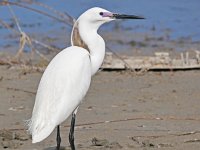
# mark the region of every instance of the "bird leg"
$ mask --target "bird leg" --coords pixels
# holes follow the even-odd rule
[[[57,146],[56,150],[60,150],[61,137],[60,136],[60,126],[58,124],[57,129],[57,140],[56,138],[57,142]]]
[[[74,112],[72,115],[71,124],[69,136],[69,141],[71,148],[71,150],[75,150],[74,139],[74,129],[75,123],[76,115]]]

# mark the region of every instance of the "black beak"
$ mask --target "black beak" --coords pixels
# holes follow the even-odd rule
[[[113,14],[113,18],[118,19],[146,19],[144,17],[140,16],[133,15],[119,14]]]

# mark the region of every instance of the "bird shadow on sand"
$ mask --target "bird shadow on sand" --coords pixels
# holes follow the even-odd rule
[[[50,147],[48,148],[43,149],[45,150],[57,150],[57,148],[55,147]],[[60,147],[60,150],[71,150],[65,147]]]

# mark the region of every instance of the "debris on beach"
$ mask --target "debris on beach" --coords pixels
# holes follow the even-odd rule
[[[127,69],[138,70],[145,70],[143,69],[150,70],[183,70],[196,69],[200,69],[200,51],[195,51],[196,55],[195,58],[189,58],[189,52],[186,52],[185,57],[183,53],[180,54],[180,58],[171,58],[168,52],[156,52],[155,51],[154,56],[127,56],[115,57],[113,53],[109,52],[110,53],[106,53],[106,55],[104,63],[102,67],[102,69],[109,70],[123,70]]]
[[[106,139],[99,139],[95,137],[92,139],[92,146],[102,147],[110,149],[122,149],[123,148],[119,143],[115,141],[116,142],[110,142]]]
[[[21,133],[19,133],[12,131],[3,129],[1,130],[0,131],[0,148],[6,149],[10,148],[11,149],[16,149],[20,147],[20,146],[24,144],[22,143],[26,141],[29,140],[29,136],[27,134],[23,133],[19,132]]]

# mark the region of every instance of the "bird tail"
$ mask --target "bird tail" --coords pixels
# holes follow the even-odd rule
[[[42,123],[38,124],[31,119],[28,120],[27,121],[26,119],[25,124],[28,128],[28,130],[27,130],[32,136],[32,143],[36,143],[40,142],[49,136],[54,129],[54,126],[53,126],[49,124],[45,124],[41,122]]]

